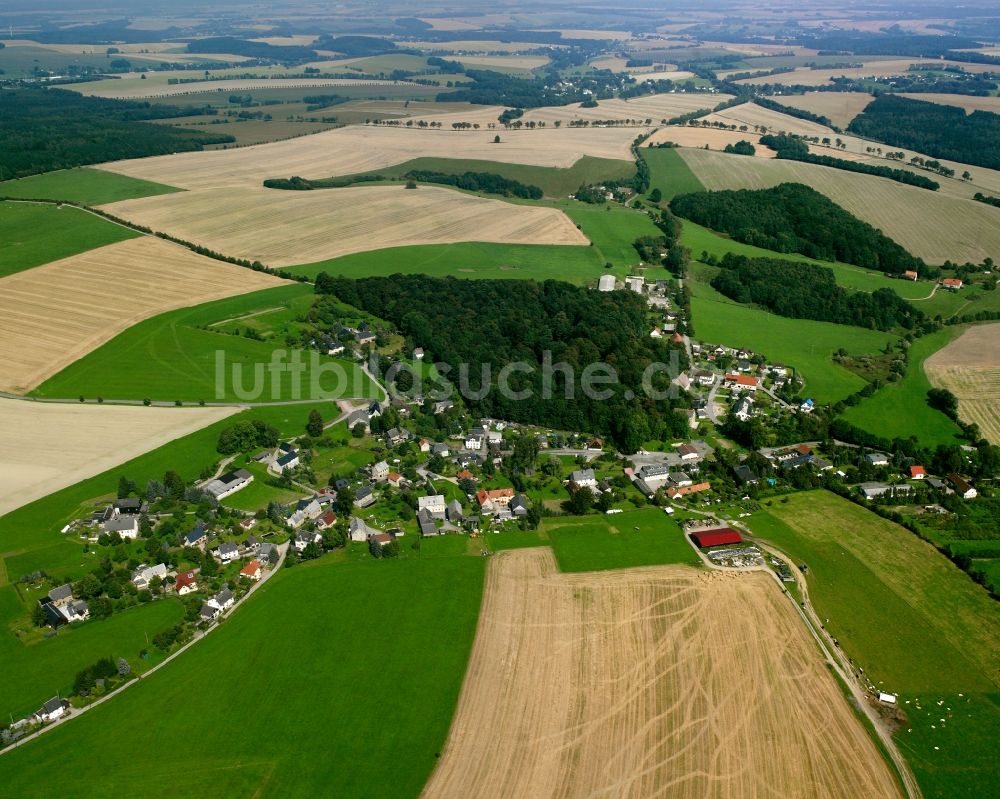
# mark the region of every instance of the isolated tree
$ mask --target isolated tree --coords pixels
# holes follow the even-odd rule
[[[307,433],[312,437],[317,438],[321,436],[323,431],[324,425],[323,419],[320,413],[316,408],[310,411],[306,428]]]
[[[501,139],[498,133],[494,138],[493,142],[497,144],[501,143]]]
[[[38,627],[45,627],[48,623],[48,617],[45,611],[40,604],[36,604],[32,612],[32,616],[31,616],[33,624]]]
[[[125,677],[129,675],[131,671],[130,665],[125,658],[119,658],[117,662],[117,669],[119,676]]]
[[[571,495],[566,504],[567,510],[574,515],[584,515],[590,511],[594,504],[594,495],[589,487],[578,487]]]

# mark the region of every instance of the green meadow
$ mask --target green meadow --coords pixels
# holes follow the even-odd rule
[[[137,237],[138,233],[103,219],[94,214],[69,206],[15,202],[0,202],[0,278],[37,266],[110,244]]]
[[[343,397],[373,397],[379,392],[355,364],[304,350],[299,354],[304,370],[300,380],[286,369],[274,379],[268,367],[274,357],[283,356],[286,363],[293,359],[293,349],[285,343],[285,335],[297,332],[295,317],[307,310],[312,300],[312,287],[302,284],[284,286],[168,312],[135,325],[47,380],[33,393],[40,397],[102,397],[112,399],[150,399],[168,401],[243,401],[262,402],[306,399],[317,396],[310,391],[314,380],[323,392],[338,392]],[[225,331],[224,323],[262,312],[271,314],[270,334],[262,341]],[[318,369],[310,367],[314,354],[318,359]],[[217,380],[217,370],[221,362],[221,380]]]
[[[886,385],[857,405],[846,409],[842,415],[845,420],[871,433],[887,438],[904,438],[915,437],[925,446],[959,443],[959,426],[941,412],[930,407],[927,401],[927,393],[932,387],[923,369],[924,361],[964,331],[962,327],[952,326],[916,339],[909,348],[907,373],[901,380]]]
[[[650,168],[650,190],[660,189],[664,201],[668,201],[677,195],[704,191],[704,187],[694,173],[674,148],[665,148],[643,147],[640,151],[641,156]]]
[[[181,191],[177,188],[98,169],[82,167],[51,172],[10,181],[0,182],[0,197],[4,196],[18,198],[55,200],[75,202],[90,206],[94,206],[131,199]]]
[[[633,245],[636,239],[643,236],[658,237],[662,234],[645,213],[627,208],[617,204],[589,205],[573,201],[562,201],[557,204],[591,241],[602,263],[609,263],[618,268],[638,265],[641,261]]]
[[[736,303],[726,298],[700,279],[694,277],[696,270],[692,269],[692,278],[687,284],[692,292],[692,312],[695,335],[701,340],[736,347],[745,347],[764,354],[772,362],[782,362],[797,369],[805,381],[803,396],[810,397],[821,403],[836,402],[864,387],[864,379],[834,363],[831,356],[841,347],[855,355],[880,352],[892,339],[891,335],[857,327],[809,320],[786,318]]]
[[[901,527],[831,493],[817,490],[776,499],[749,522],[755,533],[788,553],[797,563],[807,562],[809,594],[819,617],[844,650],[880,689],[899,694],[900,707],[908,718],[894,735],[927,797],[980,797],[984,786],[996,783],[999,776],[994,744],[1000,732],[1000,693],[997,688],[997,642],[1000,638],[1000,621],[992,599],[932,547]]]
[[[552,198],[566,198],[577,190],[580,186],[612,180],[627,180],[635,175],[635,165],[631,161],[583,156],[568,168],[547,167],[505,163],[486,160],[421,157],[388,167],[348,176],[331,178],[330,182],[340,182],[347,178],[365,175],[379,175],[392,179],[400,179],[412,171],[431,171],[453,174],[472,172],[499,174],[505,178],[541,188],[545,195]],[[315,186],[320,181],[312,181]]]
[[[329,796],[401,797],[418,796],[444,745],[474,638],[482,592],[485,558],[461,556],[339,563],[330,557],[279,572],[217,630],[165,669],[109,702],[0,758],[0,781],[8,794],[40,797],[174,796],[180,781],[186,791],[201,797],[267,796],[274,797]]]
[[[539,532],[551,542],[560,570],[564,572],[578,572],[675,563],[697,565],[701,562],[676,523],[659,508],[645,508],[612,515],[599,515],[580,517],[551,517],[544,520]]]

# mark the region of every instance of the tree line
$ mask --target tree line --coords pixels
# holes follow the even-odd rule
[[[926,272],[926,266],[897,243],[870,225],[858,219],[822,194],[807,186],[795,183],[786,183],[767,189],[700,192],[676,196],[669,205],[676,215],[730,236],[740,242],[784,253],[797,253],[820,260],[834,260],[897,275],[909,270]]]
[[[643,372],[650,363],[670,363],[673,351],[679,369],[686,367],[683,349],[649,337],[646,300],[635,292],[598,292],[558,281],[482,280],[476,281],[409,275],[355,279],[335,277],[322,273],[316,278],[316,291],[363,310],[395,325],[411,345],[424,347],[426,360],[452,367],[447,378],[457,384],[460,366],[467,370],[470,390],[461,398],[472,413],[561,429],[593,432],[609,437],[622,451],[635,452],[648,440],[687,436],[687,419],[675,411],[685,399],[655,399],[642,389]],[[600,387],[610,393],[607,399],[584,396],[581,383],[584,368],[603,363],[615,368],[618,382]],[[524,362],[534,367],[530,373],[515,371],[508,382],[514,391],[527,391],[527,398],[517,399],[497,390],[498,371],[507,363]],[[547,391],[540,368],[548,352],[552,364],[568,363],[573,375],[556,368]],[[669,388],[670,374],[658,371],[651,383],[665,393]]]
[[[710,284],[727,297],[741,303],[758,305],[781,316],[830,322],[886,331],[896,328],[913,329],[925,319],[924,314],[887,287],[871,292],[850,292],[837,285],[833,271],[825,267],[773,258],[752,258],[727,252],[720,261],[722,269]]]

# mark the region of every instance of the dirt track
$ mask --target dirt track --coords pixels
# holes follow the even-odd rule
[[[558,574],[549,549],[503,552],[491,563],[476,642],[448,742],[441,761],[425,791],[425,797],[727,797],[898,797],[899,792],[887,766],[850,710],[800,621],[767,576],[711,574],[684,567],[663,567],[571,575]]]

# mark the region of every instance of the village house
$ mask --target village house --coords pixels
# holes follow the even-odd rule
[[[401,488],[409,483],[399,472],[390,471],[386,479],[386,483],[390,486],[396,488]]]
[[[351,542],[366,542],[369,537],[383,532],[370,526],[360,517],[355,516],[350,519],[348,532]]]
[[[140,566],[134,573],[131,579],[132,582],[138,590],[148,589],[152,581],[155,577],[159,577],[161,581],[167,576],[167,568],[165,564],[161,563],[154,566]]]
[[[569,482],[576,484],[580,488],[595,488],[597,484],[595,473],[593,469],[584,469],[572,472],[569,478]]]
[[[424,359],[425,355],[424,349],[420,347],[413,348],[412,356],[414,360],[421,361]]]
[[[483,513],[489,515],[497,512],[501,509],[506,509],[513,498],[514,494],[513,489],[507,488],[490,490],[480,490],[476,495],[477,501]]]
[[[677,453],[681,460],[687,462],[699,460],[700,456],[698,449],[692,443],[684,443],[677,447]]]
[[[734,417],[744,422],[749,420],[753,414],[753,403],[750,397],[743,396],[734,404],[732,412]]]
[[[448,457],[450,453],[450,449],[447,444],[441,443],[434,443],[431,447],[431,454],[442,457]]]
[[[443,400],[433,404],[432,411],[434,415],[438,415],[454,408],[454,402],[451,400]]]
[[[113,509],[117,514],[126,515],[139,515],[147,510],[147,503],[137,498],[122,498],[117,500],[113,504]]]
[[[418,497],[418,512],[424,510],[428,511],[434,518],[440,519],[445,517],[446,509],[446,503],[443,495],[431,495],[427,496]]]
[[[258,559],[263,563],[272,565],[276,564],[279,558],[279,551],[277,545],[270,543],[262,543],[258,553]]]
[[[754,485],[758,483],[759,479],[756,473],[749,467],[743,464],[734,467],[734,474],[736,478],[741,484],[748,485]]]
[[[383,460],[371,466],[371,477],[375,480],[385,480],[389,474],[390,468],[388,463]]]
[[[386,432],[385,437],[388,446],[392,447],[397,446],[405,442],[409,439],[409,433],[405,429],[397,427],[393,427]]]
[[[195,570],[189,570],[178,574],[175,580],[175,590],[179,596],[183,596],[198,590]]]
[[[268,468],[271,472],[279,475],[284,473],[287,470],[291,470],[297,468],[300,462],[298,453],[295,449],[291,451],[281,455],[271,462]]]
[[[436,524],[434,515],[426,508],[421,508],[417,513],[416,518],[421,535],[425,537],[438,535],[440,532]]]
[[[216,500],[220,500],[233,494],[249,485],[255,479],[249,471],[242,469],[237,470],[228,472],[215,479],[209,481],[203,486],[203,490],[213,496]]]
[[[482,449],[483,443],[486,436],[486,431],[481,427],[475,427],[470,430],[465,439],[464,445],[466,449],[473,450],[478,450]]]
[[[967,500],[976,498],[979,492],[967,481],[958,474],[953,473],[948,475],[948,481],[952,486],[958,495]]]
[[[909,475],[912,480],[923,480],[927,477],[925,468],[921,465],[912,465],[909,469]]]
[[[446,514],[447,520],[454,525],[461,525],[463,521],[463,510],[461,502],[456,499],[450,502],[447,507]]]
[[[221,563],[229,563],[238,559],[240,555],[238,546],[232,542],[222,542],[212,555]]]
[[[527,497],[522,494],[518,493],[510,501],[508,508],[513,516],[517,518],[522,518],[528,516],[529,506]]]
[[[328,510],[320,516],[316,521],[316,525],[317,529],[322,530],[328,529],[336,524],[337,518],[336,514],[333,510]]]
[[[359,424],[367,435],[370,431],[370,427],[371,417],[366,409],[358,409],[347,416],[347,429],[353,432]]]
[[[747,392],[755,393],[759,387],[759,379],[754,376],[736,373],[727,373],[724,378],[724,387],[734,392],[749,391]]]
[[[889,462],[889,459],[887,455],[883,453],[868,453],[865,457],[868,462],[871,466],[880,467],[888,466]]]
[[[431,442],[425,438],[421,438],[418,445],[420,453],[429,453],[431,450]]]
[[[57,695],[48,701],[37,711],[33,714],[32,719],[35,723],[51,722],[62,717],[70,706],[69,701],[62,699]]]
[[[362,508],[368,507],[376,502],[376,497],[371,486],[362,486],[355,494],[355,498],[353,503],[355,507]]]
[[[220,611],[225,611],[231,608],[235,603],[235,597],[228,588],[224,588],[208,599],[207,604],[212,607],[216,608]]]
[[[102,526],[102,531],[110,535],[116,533],[122,539],[134,540],[138,537],[139,529],[139,522],[137,517],[133,516],[118,516],[105,522]]]
[[[946,278],[941,281],[942,288],[952,291],[957,291],[963,288],[963,280],[956,278]]]
[[[260,580],[262,573],[260,561],[252,560],[243,567],[240,572],[240,577],[245,577],[255,582]]]

